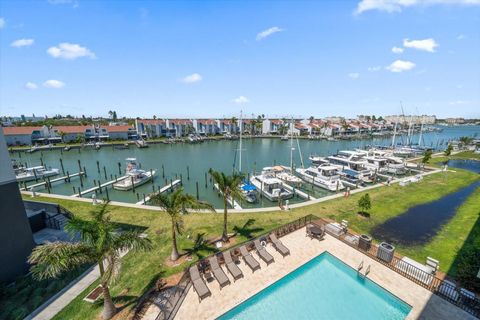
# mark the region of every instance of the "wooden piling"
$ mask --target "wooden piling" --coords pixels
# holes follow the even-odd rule
[[[84,176],[87,177],[87,172],[85,168],[85,167],[84,165],[83,170]]]
[[[118,171],[120,176],[122,174],[121,169],[121,164],[122,163],[118,162]]]
[[[190,180],[189,171],[189,166],[187,166],[187,180]]]
[[[98,173],[100,174],[100,167],[98,159],[96,162],[97,168]]]
[[[79,159],[77,160],[79,171],[82,171],[81,163]],[[85,170],[84,171],[85,173]]]
[[[164,166],[162,163],[162,178],[165,178]]]
[[[196,183],[196,197],[198,201],[199,199],[199,193],[198,180]]]
[[[103,168],[105,180],[108,180],[106,169],[106,168],[104,165]]]
[[[63,176],[64,174],[65,176],[65,172],[62,158],[59,159],[60,163]]]
[[[70,175],[68,170],[67,172],[67,180],[70,184],[71,180]]]
[[[131,177],[132,189],[133,193],[135,193],[135,190],[134,179],[135,178]]]

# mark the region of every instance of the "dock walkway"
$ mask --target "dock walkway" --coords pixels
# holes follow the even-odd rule
[[[84,172],[78,172],[80,173],[76,173],[53,179],[50,180],[50,183],[52,183],[64,180],[66,182],[68,179],[82,175],[82,176],[85,175]],[[47,181],[42,181],[42,182],[27,186],[26,190],[30,190],[33,188],[34,188],[45,185],[49,182]],[[25,190],[25,188],[21,188],[21,190]]]
[[[238,202],[230,197],[227,200],[231,207],[237,210],[242,210],[242,208]],[[223,192],[220,190],[219,190],[217,182],[216,184],[215,182],[214,186],[217,191],[223,196]]]
[[[165,192],[173,188],[182,182],[180,181],[182,180],[178,179],[170,183],[163,187],[157,192],[151,194],[146,197],[145,198],[145,199],[140,201],[135,204],[140,205],[146,205],[146,203],[150,200],[152,196],[160,193],[160,194]]]
[[[82,196],[86,194],[91,193],[101,188],[103,188],[113,184],[119,181],[123,180],[127,178],[127,176],[123,176],[116,179],[112,180],[104,183],[99,186],[98,185],[94,187],[80,192],[80,196]],[[72,197],[79,197],[79,194],[73,194]]]

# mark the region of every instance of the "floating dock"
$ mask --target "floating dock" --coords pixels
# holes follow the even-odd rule
[[[127,176],[123,176],[116,179],[112,180],[104,183],[99,186],[98,185],[92,188],[82,191],[80,191],[80,196],[93,192],[95,192],[95,191],[113,184],[119,181],[123,180],[127,178]],[[79,197],[79,194],[73,194],[72,197]]]
[[[66,182],[71,178],[76,177],[81,175],[81,176],[85,175],[84,172],[78,172],[80,173],[76,173],[53,179],[50,180],[50,183],[59,182],[57,181],[62,181],[62,180]],[[46,181],[42,181],[42,182],[30,185],[27,186],[26,189],[24,188],[19,189],[23,191],[28,190],[32,190],[32,189],[37,187],[44,186],[48,183],[47,179]]]
[[[163,187],[157,192],[153,193],[146,197],[145,198],[145,199],[140,201],[135,204],[139,205],[144,205],[150,200],[152,196],[163,193],[169,190],[174,188],[179,184],[181,184],[181,180],[179,179],[178,179],[170,183]]]
[[[242,210],[242,208],[238,202],[234,199],[231,197],[227,199],[227,201],[230,205],[233,208],[237,210]],[[217,191],[223,196],[223,195],[222,191],[219,190],[217,182],[216,184],[215,182],[214,186]]]

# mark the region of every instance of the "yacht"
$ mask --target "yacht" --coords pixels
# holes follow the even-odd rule
[[[285,188],[282,181],[280,179],[270,175],[266,175],[260,174],[262,175],[252,176],[249,181],[258,189],[260,189],[262,193],[265,197],[271,201],[277,201],[280,199],[284,200],[293,197],[293,192]]]
[[[329,161],[324,157],[316,155],[311,155],[309,158],[313,166],[319,166],[325,164],[329,164]]]
[[[404,160],[402,158],[396,157],[392,155],[386,155],[385,158],[387,162],[387,173],[395,174],[398,175],[405,174],[406,172],[406,164]]]
[[[297,168],[296,171],[301,177],[305,181],[313,184],[316,186],[326,189],[330,191],[336,191],[341,190],[345,187],[340,179],[340,177],[337,166],[327,165],[324,164],[317,167],[310,167],[306,169],[301,168]]]
[[[37,167],[24,168],[22,167],[15,171],[17,181],[22,182],[26,182],[49,177],[54,176],[59,174],[59,169],[55,168],[48,168],[48,169],[44,166],[35,166]]]
[[[299,178],[293,174],[292,174],[290,170],[283,166],[275,166],[273,167],[264,167],[262,171],[263,176],[264,175],[269,175],[277,178],[287,183],[296,187],[300,186],[301,185],[303,181]]]
[[[367,161],[363,158],[368,154],[364,151],[341,151],[337,154],[332,156],[328,156],[327,159],[331,164],[337,167],[342,170],[347,169],[353,170],[357,172],[360,179],[366,182],[371,182],[372,171],[366,167]]]
[[[144,184],[152,179],[155,174],[155,170],[148,171],[142,170],[137,167],[137,163],[136,158],[126,158],[127,163],[126,174],[125,178],[113,184],[113,188],[117,190],[121,190],[123,191],[130,190],[134,187],[137,187]]]
[[[359,175],[358,172],[350,169],[345,169],[341,171],[340,172],[340,178],[344,185],[351,187],[354,187],[365,186],[365,182],[363,180],[359,179]]]

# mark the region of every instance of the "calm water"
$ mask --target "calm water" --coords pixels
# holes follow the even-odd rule
[[[60,168],[60,159],[63,159],[64,168],[71,173],[78,172],[78,159],[86,168],[88,176],[84,183],[82,190],[93,187],[93,179],[105,182],[115,175],[120,175],[117,162],[121,162],[121,175],[125,169],[125,157],[136,157],[141,164],[143,169],[157,169],[157,174],[153,185],[156,189],[163,186],[172,179],[183,177],[185,191],[196,196],[196,182],[199,186],[198,190],[200,199],[208,201],[217,207],[222,207],[222,202],[218,195],[213,189],[208,176],[206,187],[205,180],[205,173],[211,168],[231,173],[235,160],[236,151],[238,147],[238,141],[212,141],[199,144],[157,144],[145,149],[139,149],[132,146],[126,150],[118,150],[112,147],[103,147],[98,151],[89,149],[61,152],[61,150],[38,152],[32,154],[16,153],[12,156],[29,166],[40,165],[40,158],[48,166]],[[290,142],[273,139],[246,139],[243,144],[242,171],[251,173],[260,171],[263,167],[278,164],[289,165],[290,159]],[[363,148],[368,145],[387,145],[391,144],[391,138],[352,141],[298,140],[305,165],[309,165],[308,156],[312,154],[329,155],[345,149]],[[480,132],[480,126],[464,126],[460,127],[445,127],[444,131],[439,133],[424,133],[424,144],[443,147],[447,140],[464,136],[472,136]],[[136,188],[136,193],[129,191],[117,191],[109,188],[109,195],[111,200],[130,202],[135,202],[152,192],[152,183]],[[54,183],[52,192],[65,195],[73,195],[73,187],[80,187],[80,178],[73,178],[71,183]],[[308,186],[309,193],[315,197],[329,195],[328,191],[319,188]],[[294,161],[297,167],[301,165],[298,147],[296,146]],[[276,204],[264,199],[257,206],[275,206]],[[305,201],[300,198],[290,200],[291,203]],[[100,173],[98,173],[96,161],[99,161]],[[103,171],[104,165],[107,173],[107,180]],[[189,179],[187,179],[187,166],[189,170]],[[250,207],[245,202],[242,207]],[[99,199],[106,195],[98,195]],[[412,140],[419,140],[418,136]],[[90,193],[84,197],[91,197]]]
[[[372,235],[378,239],[394,243],[398,243],[406,245],[420,245],[426,243],[439,232],[443,225],[447,223],[455,214],[457,210],[480,185],[480,180],[453,193],[447,195],[435,201],[413,207],[406,211],[406,212],[379,225],[372,230]],[[480,173],[480,161],[466,160],[449,160],[449,166],[455,168],[460,168]]]
[[[257,294],[220,317],[219,320],[234,319],[247,319],[251,320],[268,319],[342,319],[395,320],[404,319],[410,311],[411,307],[382,288],[367,278],[363,279],[357,276],[357,272],[330,254],[327,251]]]

